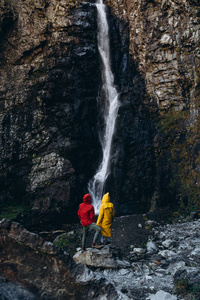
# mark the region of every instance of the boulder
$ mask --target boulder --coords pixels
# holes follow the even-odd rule
[[[88,266],[92,266],[98,268],[113,269],[117,269],[118,265],[111,251],[109,246],[106,246],[101,249],[94,249],[90,248],[86,251],[82,252],[83,251],[78,251],[73,257],[73,258],[76,262],[81,263]]]

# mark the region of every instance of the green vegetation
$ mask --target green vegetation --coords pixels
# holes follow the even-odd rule
[[[175,285],[176,293],[179,295],[185,296],[186,295],[190,295],[190,299],[193,300],[198,300],[200,295],[200,282],[197,283],[193,285],[190,285],[187,279],[181,279],[177,281]]]
[[[5,204],[0,205],[0,220],[3,220],[1,219],[6,218],[10,220],[14,220],[17,216],[20,213],[27,212],[31,209],[27,206],[21,205],[15,203],[13,204],[9,204],[5,205]]]
[[[150,225],[146,225],[145,228],[147,230],[152,230],[153,227]]]
[[[187,294],[188,290],[189,290],[189,286],[188,281],[187,279],[180,279],[182,280],[178,280],[175,285],[176,293],[180,295],[183,295]]]
[[[180,211],[170,211],[168,214],[166,221],[162,224],[176,224],[183,215]],[[179,209],[178,207],[177,209]],[[186,215],[185,216],[186,218]]]
[[[181,209],[189,212],[200,208],[200,203],[199,199],[200,191],[200,174],[199,170],[200,162],[199,139],[200,125],[200,121],[197,117],[195,121],[190,122],[191,115],[191,111],[189,108],[181,111],[176,111],[172,108],[171,108],[161,116],[159,124],[164,146],[157,155],[157,159],[160,161],[167,158],[168,164],[171,169],[171,175],[170,184],[172,189],[176,188],[180,185],[181,201]],[[199,82],[199,87],[197,84],[196,97],[196,108],[197,110],[199,105],[197,99],[199,97],[198,87],[200,91],[200,79]]]
[[[156,153],[157,163],[158,166],[168,166],[171,192],[175,191],[175,194],[179,189],[180,212],[188,214],[192,211],[200,209],[200,144],[199,134],[200,130],[200,119],[198,116],[200,109],[200,66],[197,66],[196,70],[197,80],[196,78],[195,96],[193,101],[188,101],[190,98],[190,92],[193,87],[194,89],[194,82],[182,78],[180,83],[186,93],[185,98],[185,109],[177,111],[172,104],[169,109],[161,112],[159,121],[157,122],[160,129],[160,143],[161,147],[159,147]]]
[[[167,112],[166,112],[162,115],[160,120],[159,125],[160,128],[163,133],[168,134],[175,130],[177,127],[179,122],[184,120],[188,117],[189,113],[189,111],[188,110],[180,111],[176,111],[173,109],[172,109]]]
[[[194,294],[195,299],[194,297],[194,300],[198,300],[200,296],[200,282],[197,283],[190,287],[190,291],[193,296]]]
[[[67,234],[64,234],[62,235],[54,242],[56,246],[61,247],[59,248],[63,249],[68,246],[70,245],[70,243],[69,238]]]
[[[72,256],[77,252],[76,248],[79,247],[80,247],[81,243],[82,231],[82,229],[78,229],[76,230],[75,230],[62,234],[55,239],[54,242],[55,245],[64,250]]]

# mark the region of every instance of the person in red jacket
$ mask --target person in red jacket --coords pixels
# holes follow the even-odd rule
[[[101,228],[100,227],[96,225],[95,220],[94,208],[92,204],[91,206],[91,195],[89,194],[85,194],[83,198],[83,203],[82,203],[79,205],[78,216],[83,227],[82,247],[82,249],[80,250],[84,251],[86,250],[85,246],[86,244],[86,240],[88,232],[89,229],[93,229],[96,231],[93,240],[92,247],[95,248],[100,248],[97,244],[96,246],[96,241],[98,237],[100,232],[101,232]]]

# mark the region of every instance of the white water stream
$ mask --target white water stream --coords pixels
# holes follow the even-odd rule
[[[103,0],[99,0],[96,4],[98,14],[97,18],[98,22],[98,48],[102,62],[102,89],[105,95],[104,112],[105,131],[100,141],[102,146],[103,156],[102,161],[96,173],[93,178],[89,181],[88,186],[88,190],[92,197],[92,202],[94,206],[95,210],[96,215],[99,211],[104,190],[104,185],[107,178],[110,172],[110,164],[109,166],[112,141],[119,105],[119,96],[115,87],[114,86],[114,78],[113,74],[111,70],[110,53],[109,40],[109,30],[108,23],[106,15],[106,7],[103,3]]]

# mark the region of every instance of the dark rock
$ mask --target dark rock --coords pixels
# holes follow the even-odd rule
[[[1,222],[1,228],[4,229],[8,229],[6,230],[10,229],[12,223],[13,222],[9,220],[4,218]]]
[[[192,270],[182,268],[175,273],[174,278],[175,283],[179,281],[180,280],[186,280],[189,286],[196,285],[194,284],[199,284],[200,280],[200,270],[199,268],[191,269]]]
[[[18,284],[13,283],[9,281],[3,277],[0,277],[0,299],[3,300],[9,300],[13,299],[18,300],[37,300],[37,298],[30,292],[25,289],[24,289]]]
[[[190,217],[192,220],[200,218],[200,211],[195,211],[197,212],[192,212],[190,215]]]
[[[104,279],[99,279],[89,270],[81,264],[76,264],[74,260],[67,254],[53,244],[44,240],[36,234],[29,232],[19,224],[13,222],[10,224],[5,220],[0,223],[0,240],[1,254],[0,269],[1,275],[7,279],[3,281],[4,286],[11,290],[11,296],[22,297],[19,299],[67,299],[97,299],[98,296],[103,297],[108,294],[108,299],[117,299],[117,293],[113,285],[108,282]],[[15,284],[10,285],[7,280],[18,283],[18,290]],[[14,298],[5,298],[9,300]],[[27,298],[23,298],[26,294]]]
[[[96,26],[96,8],[88,3],[75,6],[72,2],[68,5],[54,1],[48,6],[43,0],[39,9],[34,7],[38,4],[20,1],[7,5],[5,0],[0,8],[3,13],[1,26],[5,27],[9,21],[7,17],[8,13],[12,18],[12,29],[2,31],[3,37],[4,60],[8,66],[12,65],[12,68],[1,69],[1,98],[0,103],[5,103],[9,98],[5,111],[1,109],[0,113],[1,153],[0,192],[0,204],[5,200],[20,203],[24,198],[30,206],[44,213],[50,213],[54,210],[69,216],[69,223],[72,216],[76,221],[76,217],[71,212],[71,208],[77,207],[79,199],[82,199],[83,191],[97,163],[94,158],[100,153],[98,137],[96,130],[96,100],[99,83],[99,66],[97,49]],[[59,158],[57,162],[65,161],[60,174],[55,166],[46,164],[46,170],[40,163],[33,173],[38,157],[48,158],[51,153],[56,153]],[[85,159],[85,152],[92,163],[88,163]],[[25,26],[20,26],[23,22],[27,22]],[[19,22],[14,22],[17,16]],[[48,175],[51,169],[55,171]],[[42,178],[43,174],[47,179]]]

